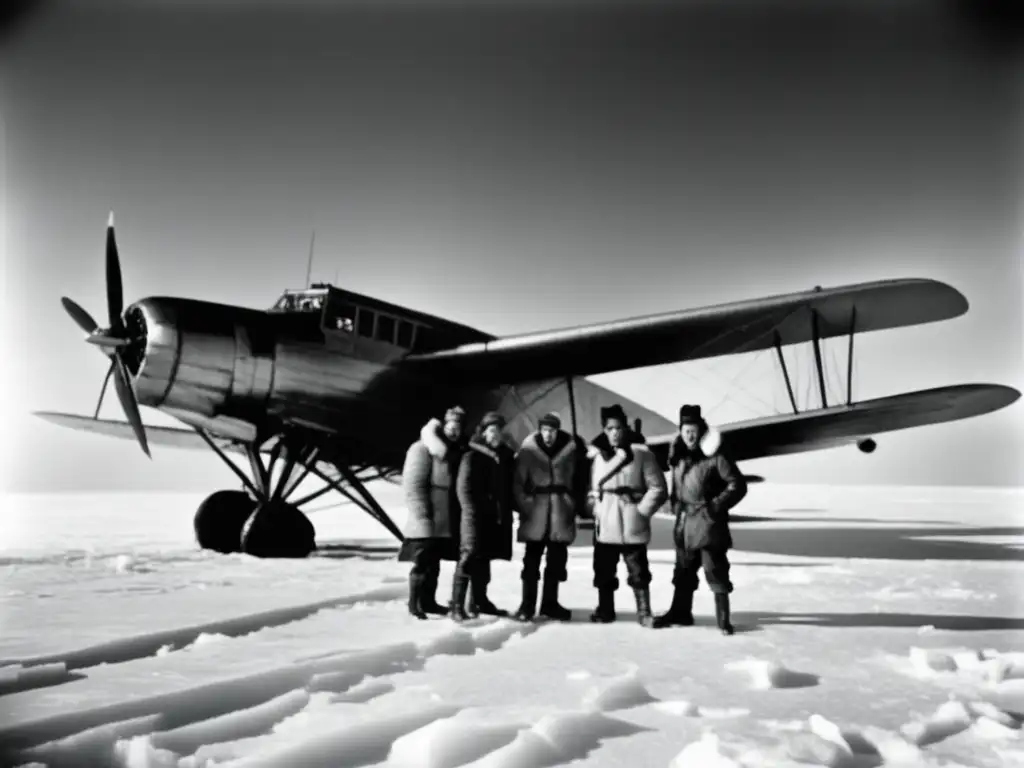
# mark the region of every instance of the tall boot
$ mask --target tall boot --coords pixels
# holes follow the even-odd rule
[[[538,585],[536,580],[528,579],[522,580],[522,601],[515,614],[514,618],[520,621],[530,621],[534,618],[536,611],[536,606],[538,593],[537,589]]]
[[[590,615],[590,621],[596,623],[610,623],[616,621],[616,616],[614,602],[614,589],[603,588],[599,590],[599,601],[598,606],[594,612]]]
[[[473,577],[470,582],[471,596],[473,607],[478,615],[488,615],[502,617],[508,616],[508,612],[497,607],[490,601],[487,595],[487,584],[477,577]]]
[[[730,599],[728,594],[724,593],[715,593],[715,605],[717,625],[723,635],[730,635],[734,634],[734,628],[730,621]]]
[[[546,575],[543,586],[543,593],[540,611],[541,615],[545,617],[560,621],[569,621],[571,618],[571,611],[560,605],[558,599],[559,581]]]
[[[416,618],[423,620],[427,619],[427,614],[421,609],[421,596],[423,585],[423,576],[415,573],[410,573],[409,580],[409,588],[408,609],[410,614]]]
[[[452,593],[448,614],[453,621],[460,622],[465,621],[468,617],[465,608],[468,580],[466,577],[457,575],[453,580]]]
[[[654,620],[651,611],[649,587],[633,588],[637,609],[637,620],[640,625],[649,628],[654,628]]]
[[[422,591],[420,601],[420,607],[424,613],[445,616],[448,612],[448,608],[437,603],[436,598],[436,594],[438,577],[438,573],[430,573],[424,577]]]
[[[677,585],[674,589],[672,602],[668,612],[659,616],[655,620],[655,626],[659,628],[674,626],[692,626],[694,622],[692,611],[693,591],[685,587],[681,587]]]

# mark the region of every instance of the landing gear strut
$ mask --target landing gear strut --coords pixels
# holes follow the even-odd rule
[[[258,441],[244,446],[253,478],[246,476],[204,429],[196,428],[197,432],[239,478],[244,486],[243,491],[218,491],[201,504],[195,516],[194,527],[197,541],[201,547],[223,553],[242,552],[258,557],[303,558],[315,551],[315,528],[300,508],[334,489],[376,519],[402,542],[403,538],[400,530],[366,489],[363,483],[375,479],[386,479],[389,473],[376,471],[368,477],[365,473],[370,467],[351,468],[342,460],[331,461],[340,474],[332,479],[316,465],[322,447],[280,436],[271,448],[266,465],[262,459]],[[288,501],[299,485],[311,473],[327,483],[325,487],[294,501]],[[279,461],[284,465],[275,479],[275,470]]]

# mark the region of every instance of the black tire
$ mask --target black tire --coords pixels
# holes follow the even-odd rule
[[[306,516],[295,506],[281,502],[269,502],[261,505],[244,524],[241,533],[241,551],[252,556],[264,558],[305,558],[315,550],[315,528]]]
[[[255,502],[243,491],[224,490],[216,492],[202,502],[194,517],[194,530],[197,542],[201,548],[227,554],[241,551],[241,533],[246,521],[250,518],[256,507]]]

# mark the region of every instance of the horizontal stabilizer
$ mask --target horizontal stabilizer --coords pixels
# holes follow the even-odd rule
[[[968,311],[968,300],[952,286],[930,279],[895,279],[800,292],[582,326],[517,335],[463,345],[450,349],[408,356],[404,363],[429,375],[445,375],[480,384],[513,384],[570,375],[579,376],[770,349],[777,340],[783,345],[809,342],[817,335],[821,339],[895,328],[952,319]]]
[[[989,413],[1009,406],[1020,398],[1020,392],[1011,387],[989,384],[964,384],[912,392],[823,409],[761,418],[719,426],[723,439],[723,447],[731,459],[738,461],[844,446],[881,433],[965,419]],[[655,451],[663,465],[667,467],[667,454],[675,433],[648,439],[648,443]]]

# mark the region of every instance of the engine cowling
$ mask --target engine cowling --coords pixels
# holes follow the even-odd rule
[[[273,381],[275,340],[264,313],[244,308],[186,299],[160,297],[145,299],[130,306],[125,313],[126,324],[137,338],[144,339],[126,350],[126,363],[132,375],[140,404],[184,411],[208,417],[224,413],[230,403],[245,410],[266,405]]]
[[[364,395],[370,386],[381,387],[381,376],[389,370],[388,358],[368,359],[333,339],[329,344],[322,333],[319,315],[292,316],[183,298],[154,297],[141,300],[127,308],[124,317],[133,341],[123,354],[140,404],[160,408],[191,424],[212,426],[203,420],[239,420],[258,427],[272,411],[276,418],[325,422],[351,420],[367,413]]]

